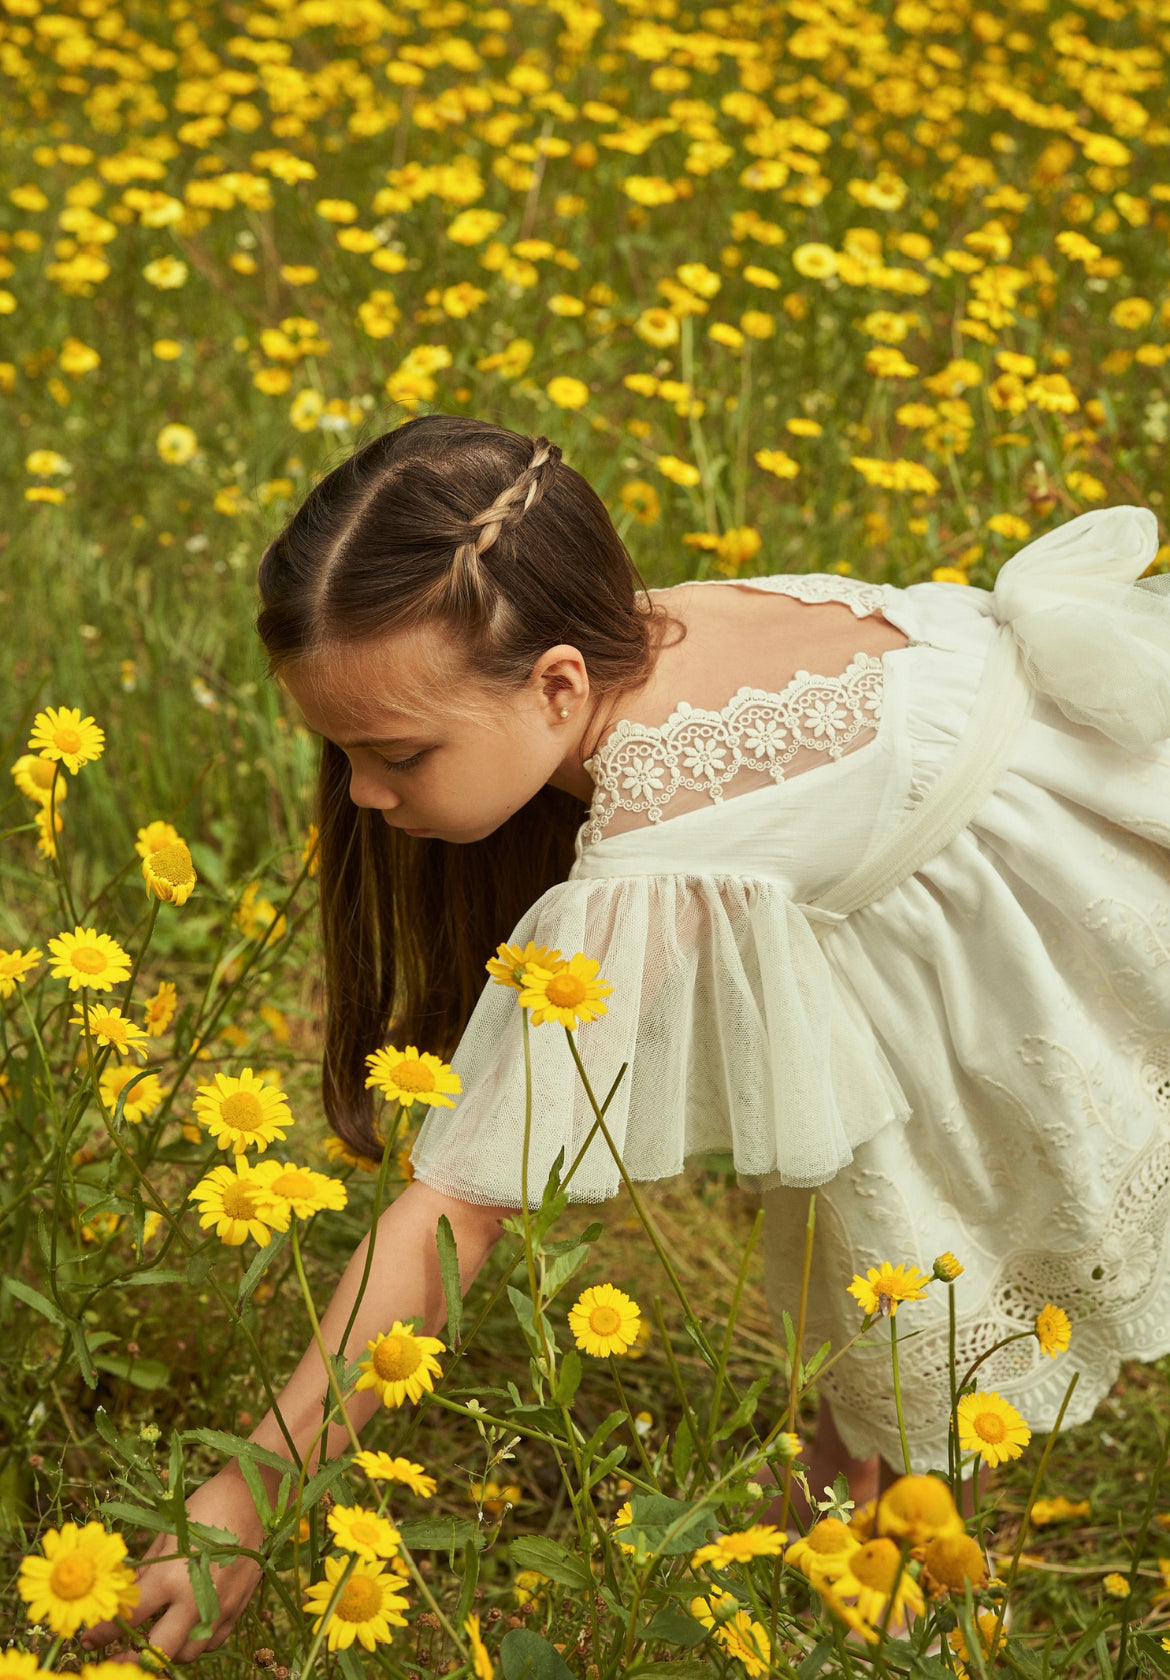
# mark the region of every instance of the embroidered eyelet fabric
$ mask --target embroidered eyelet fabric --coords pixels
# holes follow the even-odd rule
[[[1010,1399],[1037,1433],[1052,1426],[1073,1370],[1081,1374],[1065,1421],[1087,1420],[1126,1360],[1170,1352],[1170,737],[1131,746],[1070,714],[1081,700],[1121,734],[1143,720],[1079,645],[1083,682],[1056,683],[1036,700],[994,789],[956,837],[898,886],[829,927],[810,922],[800,907],[850,874],[930,795],[966,728],[996,628],[991,591],[934,581],[901,588],[818,574],[743,581],[881,613],[911,640],[880,658],[870,730],[800,775],[737,767],[717,798],[697,787],[692,807],[625,812],[630,827],[584,822],[570,878],[543,895],[507,937],[589,954],[614,988],[606,1015],[575,1030],[578,1047],[599,1098],[628,1063],[605,1117],[632,1180],[670,1178],[695,1154],[727,1150],[742,1183],[763,1195],[766,1286],[773,1313],[796,1312],[808,1194],[818,1195],[808,1346],[849,1341],[859,1321],[849,1279],[884,1260],[930,1266],[949,1249],[966,1268],[955,1285],[961,1367],[1054,1301],[1074,1319],[1071,1349],[1054,1361],[1026,1338],[982,1365],[979,1381]],[[418,1177],[467,1200],[518,1206],[524,1118],[523,1055],[514,991],[488,983],[453,1061],[465,1087],[457,1109],[428,1116],[413,1154]],[[572,1199],[600,1202],[620,1184],[558,1027],[532,1029],[533,1124],[527,1169],[533,1206],[561,1149]],[[913,1467],[945,1466],[948,1399],[946,1289],[899,1308],[899,1353]],[[849,1451],[902,1462],[882,1326],[827,1373],[822,1386]],[[1123,565],[1131,584],[1153,558],[1158,536],[1148,509],[1097,509],[1042,538],[1071,576]],[[1102,644],[1118,651],[1116,674],[1139,673],[1146,735],[1170,709],[1170,594],[1126,643],[1124,617],[1101,625]],[[1044,641],[1059,603],[1026,614],[1027,646],[1043,673],[1060,675]]]

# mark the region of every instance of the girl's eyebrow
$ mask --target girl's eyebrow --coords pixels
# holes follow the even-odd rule
[[[352,748],[366,748],[374,751],[384,747],[394,748],[413,744],[417,741],[422,740],[423,736],[409,737],[385,737],[375,740],[337,741],[333,743],[344,750]]]

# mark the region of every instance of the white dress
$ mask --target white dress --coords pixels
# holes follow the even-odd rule
[[[606,1016],[577,1028],[577,1044],[600,1101],[628,1062],[605,1118],[632,1180],[669,1178],[694,1154],[730,1149],[741,1182],[763,1195],[768,1304],[795,1313],[809,1188],[818,1195],[808,1343],[847,1341],[861,1320],[848,1281],[880,1261],[930,1266],[947,1249],[965,1266],[956,1288],[962,1365],[1053,1300],[1074,1320],[1070,1351],[1053,1361],[1028,1337],[984,1363],[979,1380],[1013,1402],[1037,1432],[1051,1427],[1073,1369],[1081,1371],[1066,1423],[1087,1420],[1126,1358],[1151,1359],[1170,1350],[1170,601],[1162,576],[1134,587],[1157,553],[1157,518],[1147,509],[1124,506],[1087,512],[1026,546],[1002,566],[993,591],[932,581],[903,588],[824,573],[741,579],[742,587],[848,604],[858,618],[878,612],[911,640],[879,658],[861,653],[830,677],[803,671],[778,692],[744,688],[717,712],[681,705],[659,728],[622,723],[587,765],[597,789],[568,880],[546,892],[508,936],[594,957],[613,988]],[[457,1109],[429,1114],[412,1154],[418,1178],[467,1200],[519,1205],[525,1097],[516,992],[488,982],[452,1062],[464,1085]],[[898,1313],[905,1421],[915,1470],[945,1465],[948,1398],[945,1287]],[[558,1151],[572,1164],[593,1123],[561,1028],[532,1030],[533,1120],[527,1184],[535,1206]],[[901,1463],[884,1323],[822,1385],[847,1447]],[[618,1192],[618,1167],[596,1135],[568,1184],[571,1198],[598,1202]]]

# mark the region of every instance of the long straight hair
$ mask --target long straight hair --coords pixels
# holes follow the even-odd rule
[[[263,606],[256,623],[274,675],[310,655],[437,622],[451,630],[472,674],[503,693],[523,687],[542,652],[565,641],[581,650],[594,693],[609,696],[642,684],[672,619],[653,603],[603,504],[584,478],[561,461],[559,447],[471,417],[434,414],[411,419],[364,445],[316,484],[261,558],[258,581]],[[535,900],[568,875],[584,805],[549,785],[482,841],[460,844],[409,836],[349,799],[350,761],[328,740],[322,743],[317,802],[320,904],[326,990],[322,1096],[331,1128],[357,1152],[380,1157],[364,1058],[389,1038],[450,1058],[486,981],[484,964]]]

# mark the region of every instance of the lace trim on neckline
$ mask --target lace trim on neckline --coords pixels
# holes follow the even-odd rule
[[[618,810],[642,814],[653,824],[663,820],[663,809],[682,788],[706,794],[714,804],[722,804],[726,785],[741,771],[766,773],[775,784],[785,779],[785,767],[802,748],[840,760],[847,746],[861,731],[876,728],[882,715],[883,657],[858,651],[844,670],[833,677],[800,669],[781,692],[742,687],[720,711],[696,708],[683,700],[660,727],[623,719],[583,766],[596,783],[584,834],[585,843],[600,841],[604,828]]]

